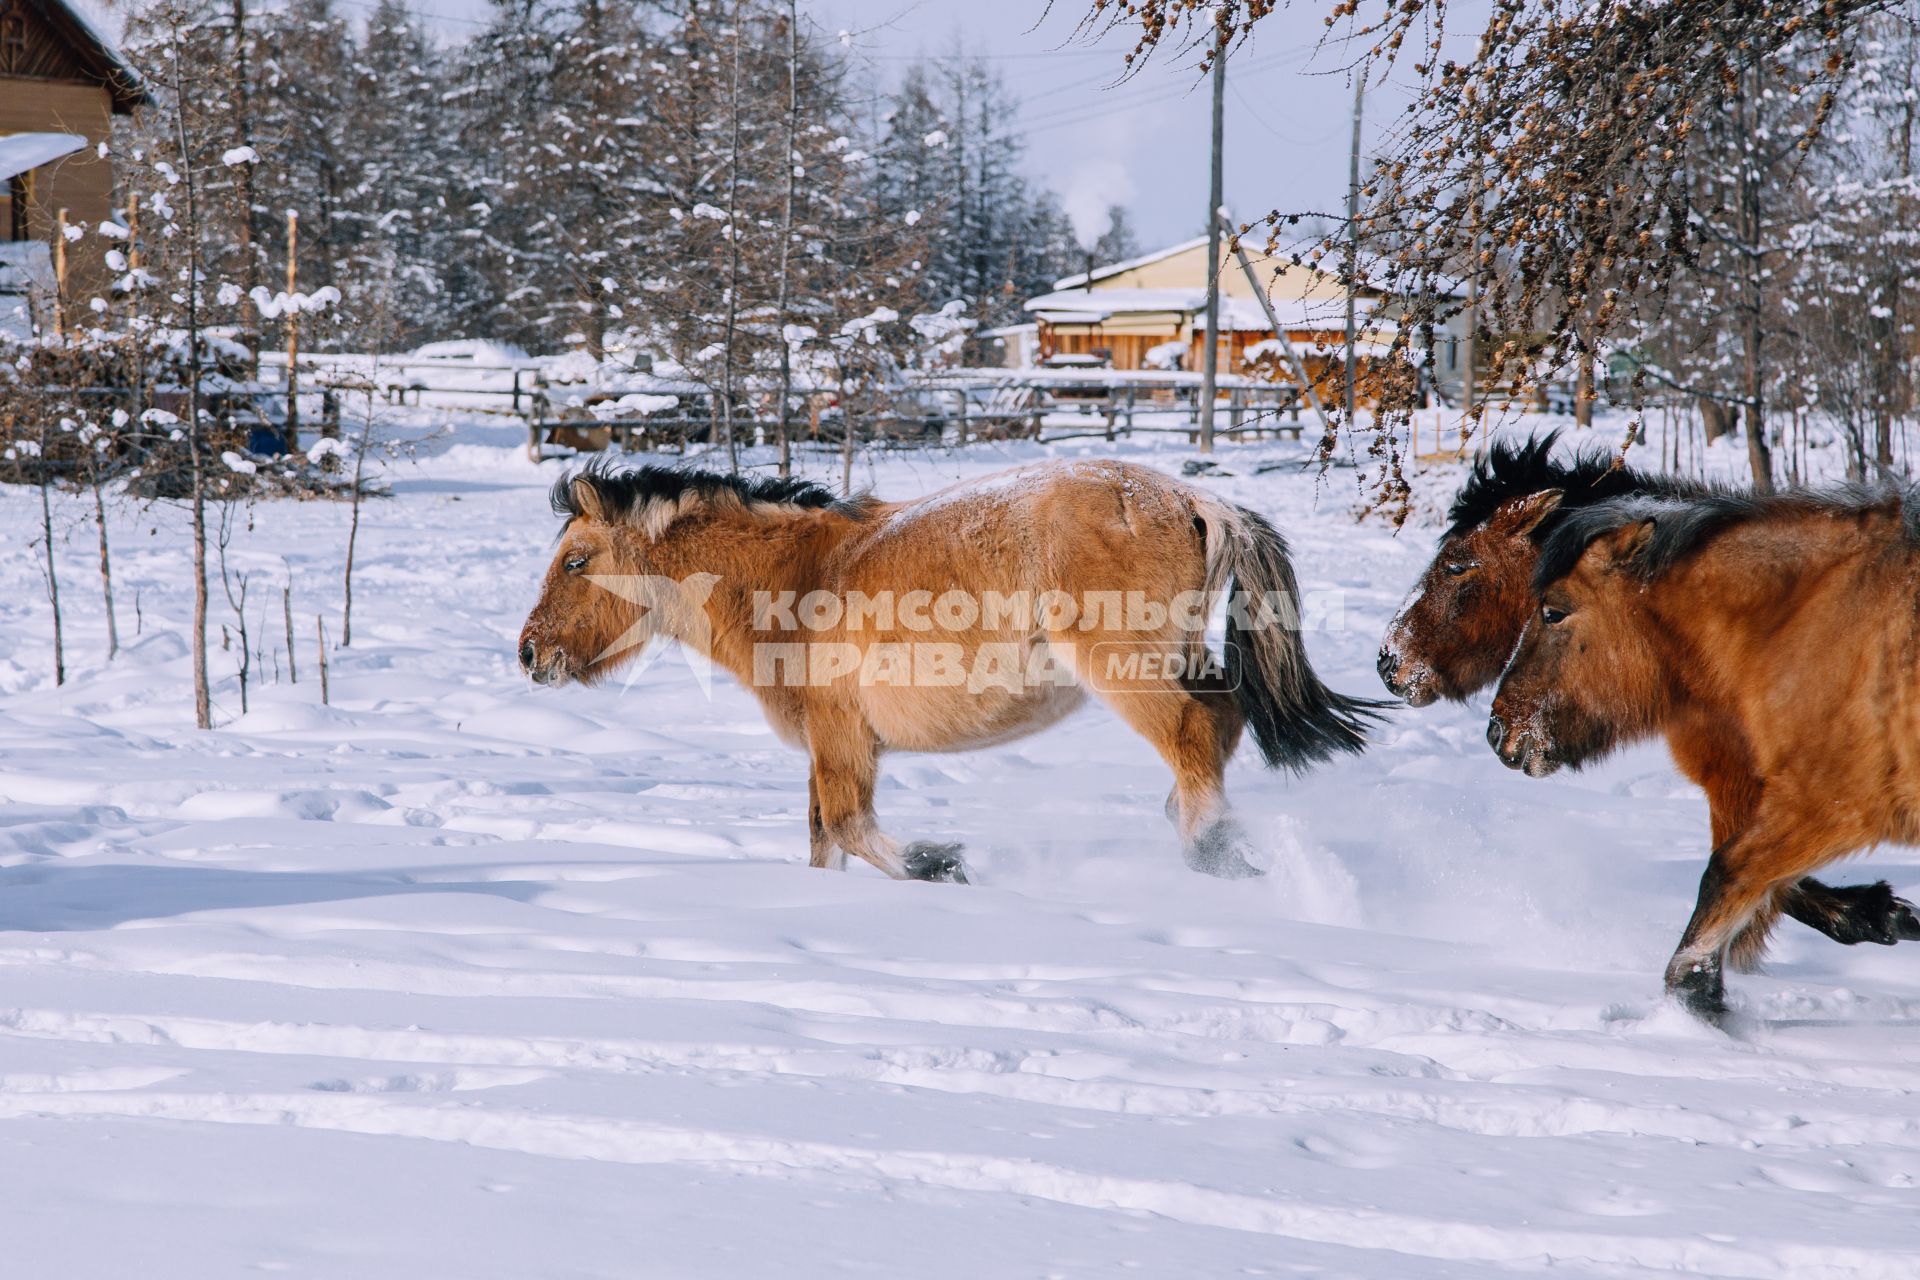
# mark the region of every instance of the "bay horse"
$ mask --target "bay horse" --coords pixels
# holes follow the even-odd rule
[[[1387,630],[1377,663],[1387,689],[1417,708],[1444,699],[1461,702],[1498,680],[1537,606],[1532,581],[1543,541],[1576,510],[1626,496],[1682,499],[1732,496],[1727,489],[1680,477],[1650,474],[1620,465],[1612,451],[1595,448],[1557,456],[1558,432],[1521,440],[1497,440],[1477,460],[1451,506],[1437,552]],[[1920,938],[1920,916],[1885,883],[1832,887],[1809,877],[1781,888],[1767,908],[1757,912],[1729,946],[1729,966],[1744,972],[1757,968],[1780,913],[1846,945]],[[1711,847],[1718,847],[1744,826],[1764,786],[1737,727],[1698,707],[1666,724],[1666,738],[1675,766],[1707,794]]]
[[[1695,909],[1664,977],[1668,991],[1704,1021],[1725,1020],[1723,964],[1732,941],[1811,871],[1879,843],[1920,841],[1920,621],[1915,614],[1915,582],[1920,573],[1920,507],[1911,491],[1861,487],[1818,493],[1617,499],[1569,513],[1545,539],[1533,578],[1538,604],[1496,692],[1487,737],[1502,761],[1535,777],[1595,759],[1621,744],[1703,720],[1733,731],[1746,773],[1760,782],[1729,834],[1717,841],[1700,885]],[[1918,935],[1910,910],[1899,921],[1904,938]]]
[[[1103,461],[1039,463],[953,486],[912,502],[840,497],[812,483],[596,462],[556,483],[551,505],[566,522],[538,600],[521,631],[519,662],[537,683],[600,682],[658,636],[690,646],[745,684],[782,740],[809,753],[810,865],[840,868],[849,852],[893,877],[965,881],[958,845],[898,842],[880,830],[872,807],[879,761],[886,751],[955,751],[1013,740],[1057,722],[1092,692],[1156,749],[1175,774],[1167,806],[1190,866],[1220,876],[1256,875],[1245,837],[1225,806],[1222,774],[1245,726],[1269,766],[1296,769],[1365,747],[1364,731],[1380,704],[1331,692],[1313,672],[1297,625],[1299,593],[1285,541],[1263,517],[1139,465]],[[1212,603],[1229,592],[1224,663],[1211,659],[1203,636]]]

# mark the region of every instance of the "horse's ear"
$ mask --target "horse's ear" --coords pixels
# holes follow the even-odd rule
[[[597,522],[605,523],[605,511],[598,488],[587,477],[577,477],[570,484],[570,494],[572,505],[580,517]]]
[[[1517,503],[1510,519],[1514,537],[1530,535],[1540,523],[1560,507],[1564,490],[1556,488],[1544,490],[1531,495]]]
[[[1636,560],[1650,543],[1656,528],[1655,520],[1644,519],[1611,532],[1599,540],[1606,562],[1610,568],[1624,568]]]

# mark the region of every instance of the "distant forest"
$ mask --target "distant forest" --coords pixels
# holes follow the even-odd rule
[[[926,59],[885,85],[850,50],[787,2],[605,4],[599,0],[495,0],[488,19],[457,43],[437,38],[402,0],[349,10],[318,0],[253,12],[243,0],[167,1],[143,10],[127,31],[128,52],[190,124],[188,147],[202,167],[203,270],[243,291],[284,284],[288,209],[297,211],[300,290],[336,288],[344,299],[312,336],[323,345],[393,350],[440,338],[489,337],[539,352],[597,345],[610,330],[707,325],[715,315],[769,313],[795,298],[856,291],[827,312],[937,308],[956,299],[984,326],[1019,319],[1020,302],[1095,256],[1108,260],[1138,251],[1124,210],[1115,207],[1097,244],[1081,243],[1054,193],[1022,173],[1018,103],[989,63],[964,54]],[[122,157],[140,159],[143,128],[149,157],[180,145],[168,110],[131,124]]]

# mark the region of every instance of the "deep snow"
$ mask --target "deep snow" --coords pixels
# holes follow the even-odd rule
[[[989,752],[890,760],[879,795],[883,822],[901,837],[964,840],[975,886],[905,884],[805,868],[804,761],[775,741],[744,691],[720,677],[710,699],[672,654],[619,690],[535,690],[514,672],[512,642],[554,545],[544,469],[525,461],[516,430],[475,420],[393,475],[395,495],[364,510],[353,648],[332,654],[332,707],[320,707],[311,635],[317,610],[337,637],[344,507],[261,503],[229,554],[255,571],[253,633],[278,648],[283,557],[295,587],[301,683],[265,683],[244,718],[230,677],[217,689],[219,731],[191,730],[183,512],[122,502],[112,516],[125,653],[106,665],[87,503],[59,502],[71,681],[53,689],[32,492],[0,491],[0,1038],[0,1243],[9,1277],[199,1279],[256,1273],[362,1278],[1322,1276],[1417,1280],[1507,1275],[1920,1276],[1920,946],[1846,949],[1784,924],[1769,976],[1734,980],[1745,1023],[1735,1039],[1697,1027],[1657,1000],[1658,973],[1688,911],[1707,842],[1704,802],[1651,746],[1583,774],[1533,781],[1504,771],[1483,744],[1484,706],[1394,712],[1374,752],[1294,780],[1236,761],[1232,796],[1273,867],[1261,881],[1218,883],[1186,871],[1161,809],[1169,777],[1147,747],[1097,706],[1041,736]],[[1368,695],[1379,632],[1431,550],[1433,530],[1354,523],[1352,473],[1252,472],[1300,453],[1280,444],[1227,447],[1206,486],[1276,518],[1309,591],[1340,593],[1340,623],[1308,641],[1330,684]],[[892,457],[866,475],[884,496],[906,496],[1039,455],[1098,456],[1116,447],[1088,441]],[[1838,874],[1920,887],[1912,852],[1894,849]],[[1174,471],[1190,452],[1166,442],[1117,449]]]

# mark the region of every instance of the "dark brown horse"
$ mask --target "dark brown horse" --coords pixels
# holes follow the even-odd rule
[[[1719,493],[1690,499],[1627,497],[1571,512],[1546,536],[1534,577],[1538,604],[1495,696],[1488,737],[1502,761],[1535,777],[1592,760],[1628,741],[1715,725],[1753,784],[1712,852],[1692,918],[1666,973],[1666,988],[1698,1016],[1718,1023],[1725,1015],[1723,965],[1734,939],[1795,895],[1808,873],[1878,843],[1920,841],[1920,624],[1915,611],[1915,583],[1920,577],[1920,514],[1912,495],[1882,488],[1758,497]],[[1900,936],[1920,936],[1911,912],[1882,903]],[[1884,885],[1853,892],[1891,900]]]
[[[1479,457],[1449,509],[1448,523],[1432,561],[1389,626],[1379,655],[1378,670],[1388,689],[1418,708],[1442,699],[1462,701],[1497,680],[1533,607],[1531,577],[1538,554],[1537,535],[1567,510],[1635,493],[1691,495],[1703,490],[1693,482],[1649,475],[1618,465],[1613,454],[1597,449],[1557,458],[1558,432],[1519,441],[1497,440]]]
[[[880,829],[872,806],[880,758],[888,751],[954,751],[1009,741],[1052,725],[1094,693],[1159,752],[1175,774],[1168,808],[1191,866],[1219,875],[1254,875],[1246,841],[1224,802],[1223,771],[1245,727],[1271,766],[1297,768],[1361,747],[1377,705],[1331,692],[1312,671],[1298,626],[1298,592],[1284,540],[1263,518],[1143,466],[1106,461],[1036,464],[953,487],[913,502],[841,499],[813,484],[664,469],[593,466],[558,483],[552,502],[567,524],[520,643],[520,663],[541,684],[602,680],[658,635],[680,641],[731,673],[756,696],[775,731],[809,753],[811,864],[838,868],[849,852],[895,877],[963,879],[958,846],[897,842]],[[1211,604],[1230,594],[1223,663],[1203,643]]]
[[[1683,499],[1724,495],[1725,491],[1690,480],[1645,474],[1620,465],[1609,451],[1591,450],[1556,459],[1557,433],[1517,442],[1496,441],[1476,463],[1454,502],[1437,553],[1388,629],[1377,665],[1387,688],[1417,707],[1442,698],[1460,702],[1497,681],[1537,604],[1532,583],[1542,540],[1575,511],[1624,496]],[[1781,912],[1846,945],[1920,937],[1920,918],[1884,884],[1833,887],[1809,878],[1783,890],[1769,910],[1758,913],[1730,947],[1730,964],[1741,971],[1756,968],[1777,917]],[[1709,803],[1711,842],[1716,848],[1742,825],[1763,788],[1737,727],[1697,712],[1665,728],[1676,767],[1704,790]]]

